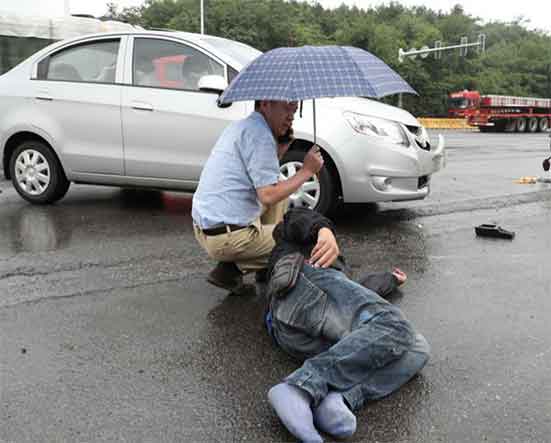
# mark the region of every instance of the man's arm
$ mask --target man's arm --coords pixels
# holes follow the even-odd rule
[[[307,181],[308,181],[313,174],[309,174],[309,172],[303,169],[302,169],[293,176],[286,180],[279,181],[278,183],[258,188],[256,191],[259,201],[266,206],[271,206],[285,199],[295,192]]]
[[[258,198],[263,205],[270,206],[283,200],[295,192],[307,181],[314,175],[318,173],[323,166],[323,158],[319,151],[319,147],[316,145],[309,150],[304,159],[303,166],[295,175],[286,180],[281,181],[276,184],[260,187],[256,190]]]

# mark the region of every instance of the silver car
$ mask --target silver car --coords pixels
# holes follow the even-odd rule
[[[71,182],[129,187],[142,187],[193,192],[196,188],[203,165],[223,128],[232,121],[243,118],[253,110],[253,102],[243,102],[221,107],[217,103],[218,96],[244,66],[260,54],[256,49],[234,41],[211,36],[179,32],[133,31],[86,36],[55,43],[37,53],[0,77],[0,155],[5,176],[10,179],[19,194],[32,203],[52,203],[65,196]],[[317,143],[322,147],[326,168],[291,197],[291,205],[315,208],[321,212],[328,212],[339,202],[372,202],[423,199],[429,194],[431,175],[442,167],[444,162],[444,141],[440,135],[436,145],[431,144],[426,131],[413,116],[404,110],[364,98],[336,98],[316,101]],[[296,116],[294,126],[296,139],[281,164],[281,178],[292,176],[302,165],[303,157],[313,141],[312,102],[305,102],[301,114]]]

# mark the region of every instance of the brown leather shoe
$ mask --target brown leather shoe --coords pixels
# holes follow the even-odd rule
[[[208,274],[207,279],[208,282],[216,286],[234,293],[238,293],[243,286],[243,274],[233,262],[219,262],[215,268]]]

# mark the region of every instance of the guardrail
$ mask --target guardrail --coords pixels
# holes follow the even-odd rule
[[[478,128],[468,125],[466,119],[456,118],[430,118],[422,117],[418,118],[419,122],[428,129],[457,129],[478,131]]]

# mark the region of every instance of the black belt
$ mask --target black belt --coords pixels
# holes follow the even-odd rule
[[[201,230],[205,235],[210,236],[214,236],[247,228],[249,226],[245,226],[228,224],[229,225],[225,225],[218,227],[207,229],[203,229]]]

